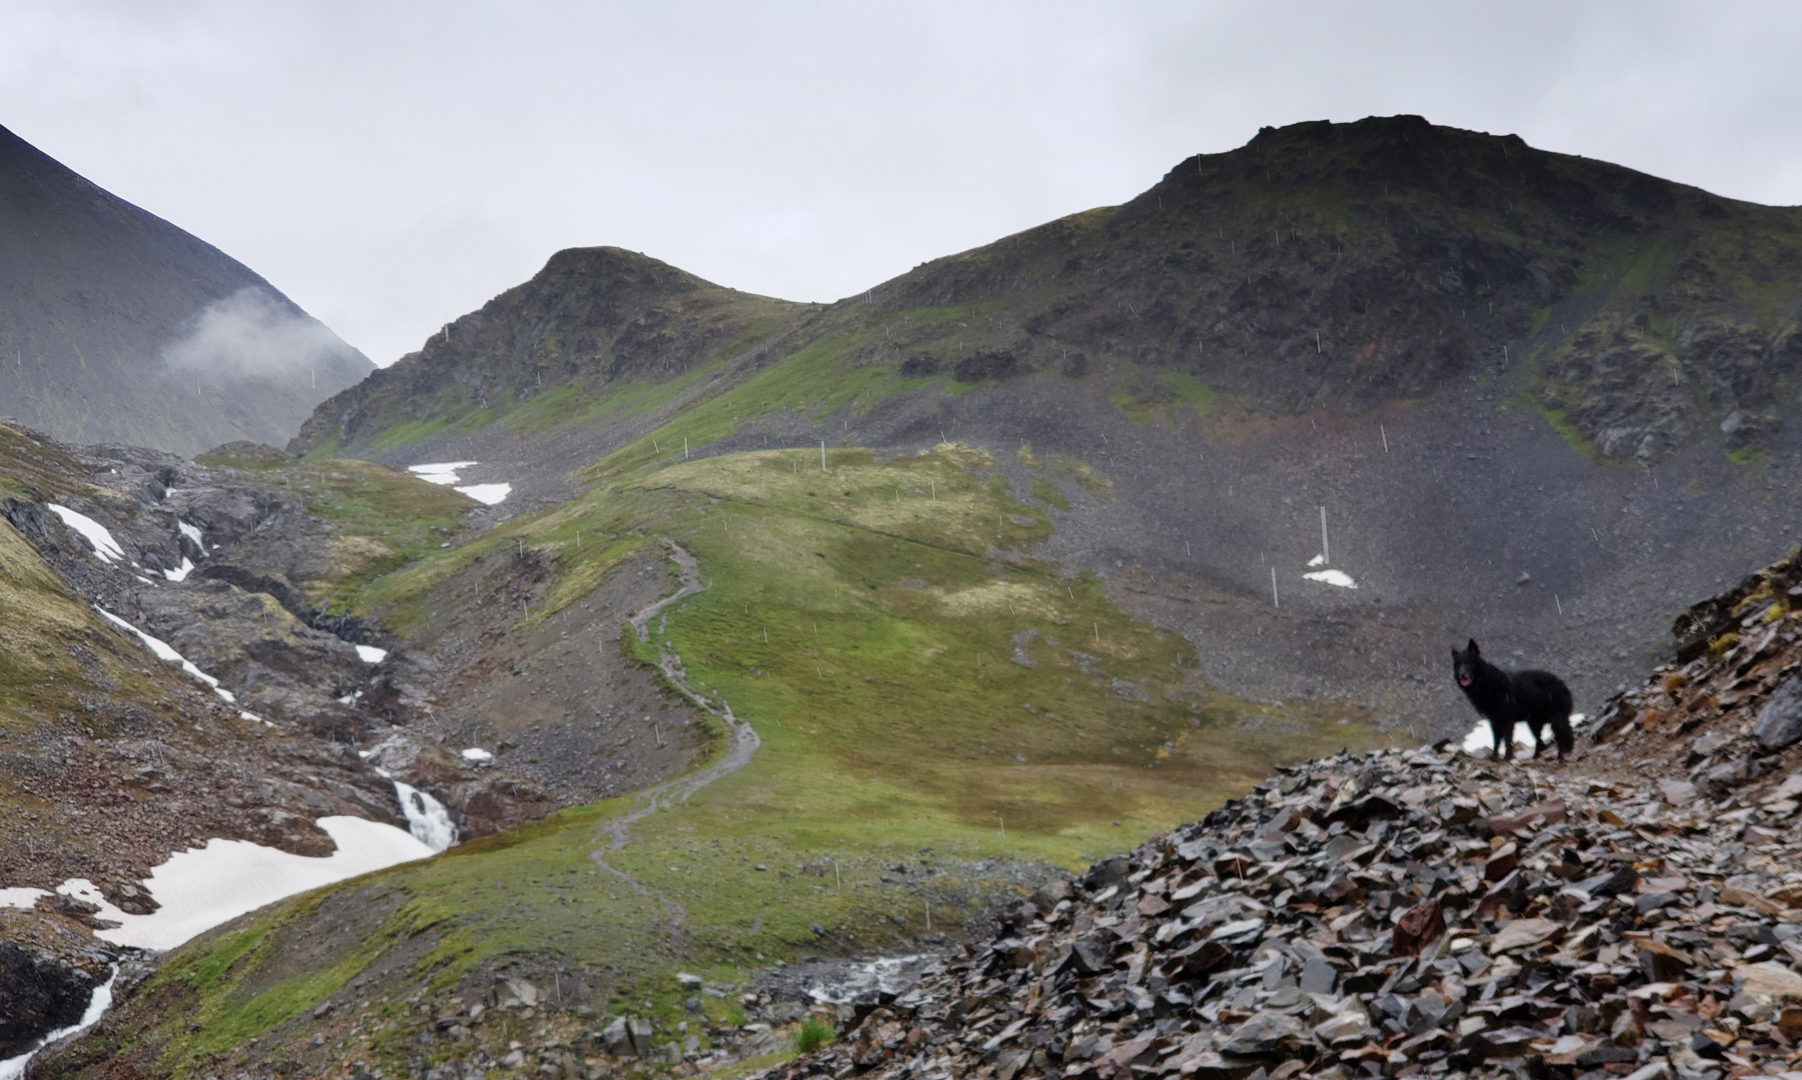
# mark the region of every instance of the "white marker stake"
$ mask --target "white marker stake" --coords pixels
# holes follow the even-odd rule
[[[1273,565],[1271,568],[1271,577],[1273,596],[1273,607],[1280,607],[1280,600],[1278,594],[1276,572]]]
[[[826,462],[826,454],[824,441],[822,439],[820,446],[821,460],[822,470],[825,471],[827,467]]]
[[[1330,560],[1327,532],[1326,515],[1324,506],[1320,507],[1322,538],[1322,555],[1323,565],[1330,565]]]
[[[1385,452],[1386,454],[1389,453],[1389,448],[1386,437],[1386,429],[1380,423],[1379,427]]]
[[[685,460],[689,458],[689,449],[688,440],[685,435],[683,440],[684,450],[684,458]]]

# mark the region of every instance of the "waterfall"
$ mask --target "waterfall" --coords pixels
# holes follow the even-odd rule
[[[409,825],[411,834],[434,851],[443,851],[457,842],[457,831],[444,805],[432,795],[398,780],[393,780],[396,795]]]
[[[94,1025],[112,1005],[113,997],[112,990],[118,974],[117,965],[113,965],[108,980],[93,990],[83,1016],[76,1024],[48,1032],[23,1054],[0,1061],[0,1080],[17,1080],[25,1075],[25,1071],[33,1056],[40,1050],[51,1043],[77,1035]]]

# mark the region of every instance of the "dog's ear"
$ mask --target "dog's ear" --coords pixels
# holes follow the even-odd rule
[[[1469,640],[1467,648],[1467,652],[1470,657],[1475,658],[1479,656],[1479,650],[1474,638]]]

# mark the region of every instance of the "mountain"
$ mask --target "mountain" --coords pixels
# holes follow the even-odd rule
[[[1013,491],[1056,523],[1045,553],[1101,575],[1119,603],[1194,640],[1215,683],[1260,698],[1339,697],[1443,732],[1462,722],[1465,704],[1438,679],[1446,641],[1495,640],[1520,663],[1558,663],[1585,700],[1598,697],[1660,653],[1662,613],[1785,551],[1801,504],[1794,481],[1802,261],[1797,211],[1736,202],[1615,166],[1404,116],[1265,129],[1241,149],[1187,159],[1130,203],[1087,211],[921,267],[828,307],[788,305],[716,290],[651,260],[609,248],[559,253],[539,276],[453,324],[403,363],[322,403],[290,448],[296,453],[368,456],[391,463],[464,458],[520,486],[517,508],[551,507],[607,476],[690,455],[829,444],[914,453],[951,439],[990,451]],[[1323,554],[1357,589],[1306,578]]]
[[[187,454],[241,438],[279,445],[291,437],[318,401],[370,374],[371,362],[244,265],[175,226],[98,188],[4,128],[0,128],[0,303],[0,349],[13,363],[0,365],[0,413],[75,443],[132,443]]]
[[[940,260],[830,306],[737,294],[630,251],[574,249],[388,370],[323,402],[286,453],[240,442],[195,458],[0,431],[0,574],[29,633],[0,640],[0,994],[40,993],[4,1053],[112,993],[107,1018],[33,1067],[49,1075],[675,1075],[775,1061],[810,1010],[853,1036],[851,1068],[872,1067],[898,1036],[969,1067],[1033,1079],[1072,1065],[1251,1076],[1259,1061],[1213,1036],[1328,1021],[1282,980],[1322,957],[1371,1024],[1323,1039],[1340,1061],[1432,1067],[1479,1052],[1522,1074],[1640,1064],[1655,1049],[1692,1074],[1697,1019],[1761,1061],[1779,1013],[1745,989],[1776,979],[1784,871],[1764,854],[1802,744],[1762,745],[1766,714],[1791,700],[1793,560],[1722,589],[1787,552],[1798,499],[1787,344],[1796,290],[1780,272],[1790,213],[1734,204],[1623,170],[1405,118],[1268,130],[1238,151],[1186,161],[1143,196]],[[1473,635],[1497,662],[1560,672],[1594,721],[1569,765],[1483,765],[1415,745],[1471,728],[1445,653]],[[347,856],[400,823],[451,847],[225,912],[180,879],[198,858]],[[974,973],[896,1032],[898,958],[967,944]],[[1433,899],[1461,930],[1420,960],[1396,953],[1395,917]],[[1649,879],[1633,904],[1590,879],[1626,866]],[[1522,813],[1554,790],[1581,822]],[[1079,892],[1049,903],[1069,873],[1094,866]],[[1569,956],[1518,953],[1563,933]]]

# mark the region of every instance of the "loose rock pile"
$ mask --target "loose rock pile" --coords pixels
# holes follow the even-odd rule
[[[1703,1080],[1785,1070],[1802,1057],[1802,974],[1802,858],[1784,823],[1802,792],[1802,772],[1748,804],[1730,794],[1715,806],[1653,781],[1615,780],[1471,758],[1442,746],[1328,758],[1289,769],[1206,819],[1097,866],[1071,888],[1049,887],[1008,907],[997,939],[941,964],[905,994],[866,1004],[839,1044],[765,1076],[866,1073],[883,1077],[1253,1078],[1462,1075]]]

